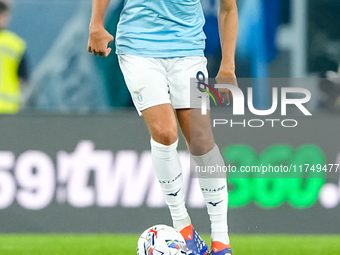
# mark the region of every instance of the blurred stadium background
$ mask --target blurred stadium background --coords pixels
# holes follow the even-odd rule
[[[14,115],[0,115],[0,235],[0,254],[135,254],[136,235],[152,225],[160,223],[171,225],[170,217],[157,182],[153,175],[149,150],[149,136],[145,125],[134,109],[114,53],[105,59],[90,55],[87,51],[88,28],[92,1],[78,0],[14,0],[10,29],[26,40],[30,75],[28,83],[23,85],[23,101],[21,111]],[[254,130],[249,128],[221,128],[214,130],[226,161],[235,164],[259,164],[263,162],[277,164],[292,162],[316,164],[340,164],[340,145],[339,141],[340,77],[337,73],[340,61],[340,2],[336,0],[238,0],[240,22],[236,69],[239,78],[279,78],[252,80],[257,108],[266,108],[271,101],[269,89],[274,86],[294,86],[307,88],[313,95],[307,107],[314,115],[309,118],[299,118],[299,126],[293,129],[266,127]],[[229,223],[236,254],[339,254],[340,234],[340,170],[329,179],[325,174],[321,178],[291,179],[229,179],[230,198]],[[195,227],[202,233],[209,233],[209,223],[196,178],[191,178],[184,140],[181,136],[180,151],[187,188],[187,202]],[[201,0],[206,14],[207,54],[210,77],[216,76],[221,56],[216,19],[218,0]],[[123,1],[111,0],[106,22],[107,28],[114,35]],[[88,236],[46,236],[47,233],[92,234]],[[41,235],[22,235],[27,233],[45,234]],[[107,232],[114,235],[94,235]]]

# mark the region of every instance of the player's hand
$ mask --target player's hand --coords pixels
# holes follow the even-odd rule
[[[88,52],[92,53],[97,56],[98,55],[103,57],[107,57],[111,52],[112,49],[108,47],[108,44],[114,40],[114,37],[102,26],[96,26],[90,25],[89,37],[88,46]]]
[[[224,71],[220,69],[220,70],[217,76],[216,75],[216,80],[217,84],[224,84],[233,85],[238,87],[238,85],[236,77],[235,72],[230,72]],[[222,102],[228,105],[230,104],[230,101],[232,97],[232,95],[229,89],[225,88],[219,88],[218,91]]]

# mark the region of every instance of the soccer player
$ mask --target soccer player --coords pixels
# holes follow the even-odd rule
[[[200,101],[190,100],[190,78],[195,78],[198,73],[203,73],[207,78],[206,60],[203,53],[205,46],[205,36],[203,31],[204,17],[200,0],[126,0],[118,25],[116,37],[116,51],[123,74],[137,111],[143,116],[151,135],[151,151],[155,170],[171,214],[174,228],[178,230],[185,238],[188,249],[188,254],[209,254],[209,248],[193,228],[190,218],[185,207],[182,172],[177,150],[178,136],[176,118],[185,137],[190,151],[194,159],[199,166],[224,165],[223,159],[216,144],[212,133],[209,114],[201,116]],[[228,200],[226,178],[207,178],[207,173],[198,173],[200,186],[205,199],[211,224],[212,255],[227,255],[232,253],[229,242],[227,220],[227,208]],[[222,51],[222,60],[217,78],[226,78],[235,79],[235,65],[234,61],[237,32],[237,11],[236,0],[220,0],[219,23]],[[112,49],[107,46],[113,40],[113,36],[106,31],[103,24],[104,15],[110,0],[93,0],[92,17],[90,25],[90,33],[88,45],[88,51],[96,55],[105,57],[109,55]],[[230,91],[222,88],[219,92],[223,100],[228,102]],[[192,125],[199,122],[201,125]]]

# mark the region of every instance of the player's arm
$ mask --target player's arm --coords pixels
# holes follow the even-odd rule
[[[23,85],[28,81],[29,77],[28,63],[27,58],[27,53],[25,52],[20,62],[18,70],[18,75],[20,84]]]
[[[235,71],[235,54],[237,37],[238,25],[238,11],[237,7],[236,0],[220,0],[219,17],[219,30],[221,42],[222,52],[222,59],[220,69],[217,78],[218,80],[223,78],[229,78],[228,83],[232,84],[237,86]],[[219,89],[220,97],[229,105],[229,99],[230,91],[227,89]],[[224,79],[220,81],[225,83]]]
[[[104,21],[105,13],[110,2],[110,0],[92,0],[92,14],[89,31],[88,51],[96,55],[106,57],[110,54],[111,50],[107,45],[114,39],[112,35],[104,28]]]

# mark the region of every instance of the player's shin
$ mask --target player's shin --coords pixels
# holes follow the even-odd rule
[[[157,177],[160,183],[163,193],[164,193],[166,202],[170,210],[171,215],[173,222],[174,228],[179,231],[191,224],[191,222],[185,206],[185,202],[183,184],[183,179],[181,166],[177,151],[177,147],[178,141],[173,144],[168,146],[159,143],[151,139],[151,148],[152,158]]]

